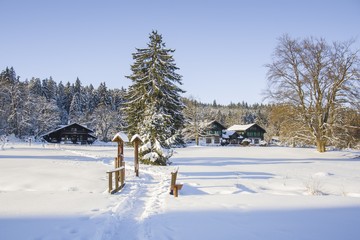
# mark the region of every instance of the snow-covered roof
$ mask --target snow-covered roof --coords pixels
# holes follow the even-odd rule
[[[200,126],[205,127],[209,126],[213,124],[216,124],[220,126],[224,129],[226,129],[222,124],[215,120],[211,120],[213,121],[205,122],[202,124],[200,124]]]
[[[222,138],[226,138],[227,139],[235,133],[237,131],[229,130],[223,130],[222,137]]]
[[[134,134],[136,135],[133,135],[130,141],[131,142],[135,141],[136,138],[137,140],[137,138],[141,140],[142,142],[142,139],[139,134]]]
[[[248,129],[254,125],[256,124],[254,123],[250,124],[244,125],[234,125],[228,128],[227,130],[234,131],[244,131]]]
[[[70,123],[72,124],[65,125],[61,125],[56,129],[48,132],[41,135],[41,137],[43,137],[50,134],[54,132],[56,132],[67,127],[74,125],[78,125],[85,129],[89,130],[88,131],[93,133],[94,131],[85,126],[78,123]]]
[[[116,133],[112,140],[112,141],[116,141],[119,137],[123,142],[129,142],[129,140],[127,136],[124,132],[119,132],[117,133]]]

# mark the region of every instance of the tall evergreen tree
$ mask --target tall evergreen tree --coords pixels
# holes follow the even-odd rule
[[[67,101],[67,97],[65,93],[65,87],[61,81],[59,82],[57,89],[57,96],[56,100],[60,113],[60,118],[61,124],[67,124],[68,122],[68,115],[69,115],[66,109]]]
[[[96,93],[97,97],[97,105],[103,105],[107,106],[111,104],[111,97],[108,90],[105,82],[101,82],[98,88]]]
[[[67,112],[69,116],[70,113],[70,108],[74,93],[74,89],[73,85],[70,84],[70,82],[67,82],[64,88],[65,100],[65,109]]]
[[[78,77],[77,78],[74,85],[74,93],[79,93],[80,95],[82,88],[82,84]]]
[[[185,92],[177,86],[182,84],[180,75],[175,72],[179,69],[175,63],[172,54],[175,50],[167,49],[161,35],[156,31],[152,31],[149,37],[150,41],[147,48],[141,49],[136,49],[136,53],[133,53],[134,64],[131,66],[132,74],[128,77],[133,83],[129,88],[126,97],[127,102],[125,106],[126,117],[128,132],[130,135],[137,134],[141,134],[145,144],[141,147],[141,160],[145,163],[161,165],[166,165],[172,154],[171,146],[175,141],[184,123],[184,118],[182,112],[184,106],[181,100],[180,93]]]
[[[80,122],[81,118],[83,114],[82,109],[82,104],[81,97],[79,93],[75,93],[75,94],[72,99],[71,105],[70,106],[69,119],[71,123]]]
[[[1,72],[0,77],[0,104],[1,108],[0,111],[0,115],[1,119],[7,120],[5,121],[0,121],[1,125],[0,126],[1,132],[9,133],[13,133],[18,136],[19,132],[19,124],[22,107],[22,103],[21,99],[23,91],[23,84],[21,84],[19,78],[16,74],[15,70],[11,67],[10,69],[6,67],[6,70]]]
[[[42,81],[42,94],[48,101],[52,100],[56,100],[57,89],[57,85],[55,81],[54,81],[51,76],[48,80],[47,78],[43,80]]]
[[[38,78],[34,78],[34,77],[30,80],[29,85],[29,90],[30,94],[37,95],[37,96],[41,96],[42,94],[42,89],[41,80]]]

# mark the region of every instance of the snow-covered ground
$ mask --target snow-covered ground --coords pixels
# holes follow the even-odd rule
[[[140,178],[135,177],[133,170],[133,149],[125,148],[126,172],[126,185],[122,191],[113,195],[108,194],[106,171],[113,168],[113,161],[116,154],[116,146],[45,145],[15,143],[6,145],[4,150],[0,150],[0,239],[24,239],[35,240],[70,239],[221,239],[275,239],[359,239],[360,235],[359,221],[360,217],[360,151],[333,151],[319,154],[313,149],[303,149],[271,147],[192,147],[176,150],[171,166],[161,167],[140,165]],[[178,182],[185,183],[177,199],[169,194],[170,172],[179,167]]]

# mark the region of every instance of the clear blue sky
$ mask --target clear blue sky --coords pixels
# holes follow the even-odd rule
[[[130,66],[133,62],[131,54],[138,48],[147,47],[149,33],[154,29],[162,34],[167,47],[175,49],[174,57],[177,66],[181,69],[177,72],[183,76],[183,89],[187,91],[186,96],[192,96],[204,102],[210,103],[214,100],[222,104],[245,101],[249,103],[259,103],[263,100],[261,93],[266,87],[266,71],[265,64],[270,63],[272,54],[277,42],[277,38],[286,33],[293,37],[300,38],[311,36],[325,38],[328,42],[341,41],[357,38],[355,48],[360,48],[360,0],[341,0],[335,1],[327,0],[250,0],[246,1],[238,0],[183,0],[179,1],[161,0],[113,0],[103,1],[81,0],[63,0],[59,1],[41,0],[0,0],[0,70],[13,66],[22,80],[38,77],[42,79],[52,76],[56,82],[74,82],[78,76],[83,85],[93,84],[97,88],[101,82],[105,82],[109,88],[127,88],[131,82],[124,76],[130,74]]]

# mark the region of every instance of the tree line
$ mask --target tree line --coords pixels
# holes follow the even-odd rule
[[[123,107],[125,101],[126,89],[107,89],[105,82],[100,84],[96,90],[92,85],[83,86],[78,78],[74,83],[67,82],[64,86],[62,82],[57,83],[50,77],[45,79],[33,78],[29,81],[21,81],[11,66],[2,71],[0,75],[0,135],[7,135],[14,134],[18,137],[25,138],[32,136],[38,137],[47,132],[56,128],[60,125],[77,122],[95,130],[97,137],[103,141],[109,141],[116,132],[124,129],[126,125]],[[268,131],[265,137],[268,142],[273,136],[277,136],[284,144],[297,146],[310,145],[314,144],[313,140],[306,134],[300,134],[301,129],[296,121],[298,114],[290,105],[282,104],[248,104],[247,102],[231,103],[227,105],[222,105],[215,103],[205,103],[192,97],[182,98],[185,107],[183,111],[186,120],[181,133],[185,141],[195,138],[196,134],[201,134],[207,122],[215,120],[227,127],[237,124],[244,124],[257,123]],[[360,142],[360,114],[355,108],[342,108],[341,114],[342,127],[337,127],[331,144],[338,147],[354,147]]]
[[[181,97],[182,76],[177,73],[177,68],[172,54],[175,50],[166,48],[161,35],[154,31],[148,36],[150,40],[146,48],[138,48],[133,55],[134,62],[131,66],[132,74],[127,76],[132,82],[128,89],[107,89],[105,81],[96,88],[82,85],[79,79],[72,83],[57,83],[50,77],[45,79],[33,78],[22,82],[11,66],[0,73],[0,134],[14,134],[19,137],[32,136],[38,137],[61,124],[63,125],[76,122],[95,130],[98,140],[109,141],[118,130],[126,131],[129,135],[140,134],[144,141],[140,151],[143,162],[165,165],[172,154],[171,145],[181,144],[202,134],[208,122],[215,120],[227,127],[236,124],[257,123],[267,131],[266,140],[270,141],[273,136],[277,136],[282,143],[295,146],[316,145],[320,152],[325,151],[325,146],[348,147],[359,147],[360,137],[360,51],[352,48],[353,41],[328,43],[323,39],[310,38],[294,39],[286,35],[279,38],[278,44],[274,51],[272,63],[266,65],[268,71],[267,104],[254,104],[250,105],[245,102],[220,105],[216,103],[203,103],[191,97],[187,98]]]
[[[123,127],[124,123],[121,111],[121,107],[124,100],[125,89],[108,89],[105,82],[101,83],[98,88],[94,88],[91,84],[84,87],[78,77],[74,83],[67,82],[65,85],[61,82],[58,83],[51,77],[45,79],[31,78],[30,80],[20,81],[20,77],[16,75],[14,67],[4,69],[0,74],[0,135],[6,135],[13,134],[21,138],[29,136],[33,136],[37,138],[49,131],[59,127],[59,125],[66,125],[69,123],[77,122],[96,130],[96,133],[100,140],[107,141],[110,139],[111,135]]]
[[[126,125],[124,107],[127,90],[123,88],[119,89],[107,89],[105,81],[96,88],[91,84],[84,87],[78,77],[74,83],[67,82],[64,86],[63,82],[58,83],[51,77],[45,79],[33,78],[23,81],[16,74],[14,68],[10,67],[0,72],[0,97],[1,101],[0,116],[0,135],[7,134],[13,134],[21,138],[32,136],[38,137],[60,125],[77,122],[95,130],[99,140],[109,141],[116,131],[124,130]],[[182,111],[185,117],[185,124],[182,128],[184,140],[192,139],[191,131],[194,117],[197,116],[203,124],[215,120],[228,127],[234,124],[247,124],[255,122],[265,127],[269,125],[268,120],[270,105],[262,104],[249,104],[245,102],[222,105],[214,103],[204,103],[191,97],[187,98],[183,97],[181,99],[185,107]]]

